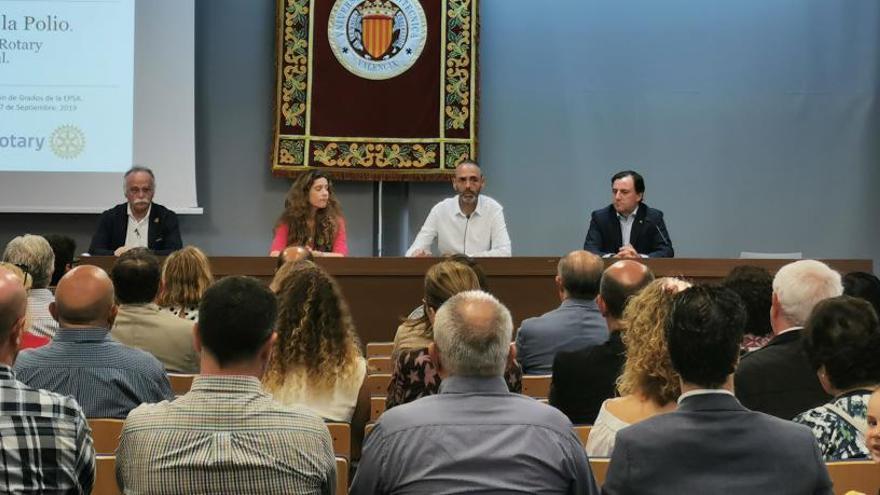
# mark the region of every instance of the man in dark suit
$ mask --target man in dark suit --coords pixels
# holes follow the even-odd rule
[[[95,255],[120,255],[129,249],[136,247],[145,247],[160,255],[166,255],[182,247],[177,215],[163,206],[152,202],[155,191],[155,178],[153,172],[147,167],[135,166],[125,173],[124,180],[124,191],[127,202],[116,206],[103,212],[100,218],[98,227],[91,241],[89,253]]]
[[[619,430],[603,490],[603,494],[686,494],[709,493],[740,494],[832,494],[832,483],[812,431],[807,427],[747,409],[733,396],[733,372],[736,365],[746,320],[746,314],[741,299],[728,288],[696,285],[676,295],[666,330],[668,349],[673,367],[680,376],[682,394],[676,411],[656,416]]]
[[[613,200],[612,204],[606,207],[592,212],[589,228],[584,244],[584,249],[604,257],[630,258],[674,257],[674,250],[663,217],[662,211],[652,208],[642,202],[645,190],[644,179],[636,172],[628,170],[615,174],[611,179]]]
[[[784,266],[774,276],[770,315],[771,325],[774,336],[766,346],[744,356],[736,372],[735,389],[737,397],[746,407],[785,419],[789,419],[812,408],[828,402],[831,398],[824,390],[803,349],[801,338],[803,327],[814,306],[823,300],[841,295],[843,291],[840,274],[819,261],[811,260],[801,260]]]
[[[559,351],[553,362],[551,387],[549,397],[550,404],[559,409],[575,424],[593,424],[604,399],[615,397],[616,382],[625,360],[625,350],[621,337],[621,320],[625,306],[629,298],[655,279],[653,273],[643,264],[633,260],[620,260],[607,268],[602,276],[599,294],[595,302],[606,321],[610,335],[605,343],[568,351]]]

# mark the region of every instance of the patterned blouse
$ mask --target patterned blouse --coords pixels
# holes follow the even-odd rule
[[[167,312],[184,319],[192,321],[198,321],[198,316],[199,310],[198,306],[190,306],[186,307],[178,306],[174,306],[168,307],[164,306],[159,308],[164,312]]]
[[[438,393],[441,381],[426,348],[401,350],[396,358],[386,400],[386,410],[396,406],[413,401],[421,397]],[[520,393],[522,389],[522,369],[517,362],[505,369],[505,379],[511,392]]]
[[[864,437],[848,422],[824,405],[802,413],[794,418],[793,421],[810,427],[817,439],[820,448],[826,461],[864,458],[868,458],[868,452],[864,444]],[[867,404],[871,394],[871,390],[856,390],[837,397],[831,402],[836,406],[846,412],[855,419],[865,421],[867,412]]]

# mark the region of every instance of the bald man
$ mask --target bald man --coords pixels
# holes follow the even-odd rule
[[[603,274],[596,303],[608,326],[609,338],[602,344],[558,352],[553,362],[552,377],[549,402],[560,410],[575,424],[593,424],[603,401],[615,396],[615,385],[625,360],[625,350],[621,337],[621,320],[627,301],[654,280],[654,275],[646,265],[632,260],[623,260],[610,265]]]
[[[174,398],[163,366],[155,357],[143,351],[127,347],[111,338],[109,333],[117,314],[112,281],[106,273],[96,266],[79,266],[67,273],[59,282],[50,311],[59,324],[60,331],[49,345],[22,353],[15,365],[15,372],[21,380],[31,386],[73,396],[81,405],[87,417],[125,418],[130,410],[142,403],[156,402]]]
[[[11,368],[18,354],[19,340],[26,327],[27,294],[20,279],[10,271],[0,267],[0,391],[0,439],[0,469],[4,474],[0,479],[0,491],[7,493],[90,493],[94,482],[95,456],[90,430],[84,413],[73,398],[30,387],[17,380]]]
[[[556,290],[562,302],[559,307],[541,316],[527,319],[523,321],[516,337],[517,354],[525,374],[539,375],[551,373],[553,360],[559,350],[571,350],[603,343],[608,339],[608,328],[595,301],[597,295],[604,267],[603,261],[596,255],[582,250],[572,252],[560,259],[555,280]]]

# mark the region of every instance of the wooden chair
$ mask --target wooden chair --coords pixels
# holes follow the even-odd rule
[[[842,495],[852,490],[866,494],[875,494],[880,493],[880,465],[868,460],[862,460],[858,461],[835,461],[827,463],[828,470],[833,483],[833,488],[835,495]]]
[[[375,426],[375,422],[370,422],[372,423],[369,423],[365,426],[364,441],[366,441],[366,439],[373,430]]]
[[[390,374],[392,371],[393,364],[390,356],[379,356],[377,357],[370,357],[367,361],[367,370],[368,374]]]
[[[366,350],[366,354],[367,358],[374,357],[385,356],[389,356],[392,354],[393,346],[393,342],[373,342],[367,343]]]
[[[573,428],[579,439],[582,445],[585,447],[591,430],[591,425],[574,425]]]
[[[552,376],[553,375],[524,375],[522,379],[522,394],[525,395],[536,398],[546,398],[549,396],[549,392]]]
[[[392,374],[384,373],[382,374],[371,374],[366,377],[367,387],[370,397],[377,396],[385,396],[387,393],[388,387],[391,381]]]
[[[604,483],[607,473],[610,462],[610,458],[590,458],[589,460],[592,472],[597,484],[600,488]]]
[[[124,422],[124,420],[107,418],[88,418],[87,420],[92,431],[92,435],[94,447],[96,454],[103,454],[114,455],[120,440],[120,436]]]
[[[95,480],[92,492],[93,495],[118,495],[122,492],[117,484],[115,464],[115,456],[111,455],[98,455],[96,458],[96,467]]]
[[[349,475],[349,466],[348,459],[341,457],[335,457],[336,465],[336,486],[335,495],[345,495],[348,493]]]
[[[169,373],[168,376],[171,387],[176,396],[184,395],[190,391],[193,380],[197,375],[189,374],[185,374]]]
[[[370,397],[370,421],[374,422],[378,420],[382,413],[384,413],[386,408],[386,397],[382,396],[376,397]]]
[[[326,425],[331,435],[333,442],[333,446],[334,452],[337,457],[343,457],[346,459],[351,459],[351,428],[350,424],[346,423],[327,422]]]

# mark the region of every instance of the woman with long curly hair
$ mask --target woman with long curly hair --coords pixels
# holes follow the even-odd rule
[[[676,401],[680,393],[680,380],[672,365],[667,346],[665,334],[665,325],[672,306],[673,296],[691,285],[681,280],[667,277],[655,280],[630,299],[624,310],[622,340],[626,349],[626,359],[623,371],[617,382],[619,397],[606,400],[602,405],[591,431],[586,447],[588,455],[592,457],[608,457],[612,454],[617,430],[657,415],[677,409]]]
[[[205,291],[213,284],[214,280],[208,259],[200,249],[194,246],[188,246],[172,253],[166,258],[162,268],[160,288],[156,303],[161,309],[182,318],[194,321],[198,320],[198,306]]]
[[[323,269],[311,262],[301,260],[285,279],[279,281],[278,297],[279,311],[276,328],[277,337],[263,382],[266,389],[277,401],[290,405],[297,404],[306,406],[327,420],[356,423],[353,419],[366,374],[366,362],[360,350],[360,343],[346,304],[336,283]],[[367,408],[363,408],[362,414],[368,414]]]
[[[284,210],[277,221],[270,250],[270,256],[278,256],[285,247],[295,245],[308,248],[314,256],[345,256],[348,252],[346,241],[345,223],[339,203],[335,197],[329,177],[320,171],[314,170],[302,174],[294,181],[285,198]]]

